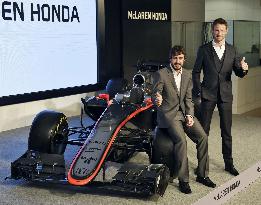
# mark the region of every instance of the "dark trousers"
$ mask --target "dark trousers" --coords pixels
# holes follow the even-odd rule
[[[185,122],[182,120],[173,120],[172,124],[167,129],[168,133],[172,140],[174,145],[174,157],[177,164],[178,174],[178,178],[180,181],[187,182],[189,181],[188,158],[187,157],[187,148],[186,133],[190,139],[196,144],[197,151],[198,167],[198,176],[203,177],[207,177],[209,169],[208,148],[207,136],[199,122],[195,117],[194,120],[194,125],[191,127],[187,127]]]
[[[220,125],[222,141],[222,151],[223,157],[225,164],[233,164],[232,151],[232,138],[231,134],[232,120],[232,102],[223,102],[219,99],[216,101],[211,101],[204,99],[202,99],[201,106],[201,117],[200,121],[207,135],[209,136],[209,133],[211,121],[214,109],[216,105],[218,109],[220,118]]]

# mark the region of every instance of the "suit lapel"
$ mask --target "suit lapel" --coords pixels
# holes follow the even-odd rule
[[[224,59],[223,64],[221,68],[221,71],[225,65],[226,65],[230,55],[230,51],[231,51],[230,47],[226,42],[225,47]]]
[[[173,86],[175,91],[176,91],[176,92],[179,97],[179,94],[176,83],[174,77],[173,73],[170,67],[169,66],[167,70],[168,72],[168,77]]]
[[[212,45],[212,40],[210,43],[209,41],[208,48],[207,46],[210,59],[210,62],[213,62],[213,64],[216,70],[217,70],[217,68],[214,57],[214,53],[215,51]]]

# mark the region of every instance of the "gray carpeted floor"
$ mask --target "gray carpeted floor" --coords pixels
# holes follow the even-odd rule
[[[10,163],[16,159],[27,150],[27,140],[29,127],[9,131],[0,133],[0,204],[17,204],[21,205],[40,204],[93,204],[97,205],[102,204],[137,204],[141,205],[146,204],[191,204],[209,193],[212,189],[204,186],[196,182],[193,170],[197,166],[195,145],[188,139],[188,154],[190,170],[190,183],[193,193],[189,195],[185,195],[179,192],[177,181],[169,185],[163,197],[160,197],[156,200],[151,198],[147,199],[124,196],[119,196],[116,194],[101,193],[94,190],[82,189],[67,186],[47,185],[38,185],[21,180],[17,181],[13,180],[3,180],[6,176],[10,175]],[[238,115],[233,115],[233,154],[236,167],[242,172],[256,163],[261,160],[261,135],[261,118]],[[210,178],[219,186],[231,179],[233,176],[225,172],[221,152],[221,142],[219,126],[219,118],[216,112],[213,118],[209,140],[210,172]],[[260,188],[261,182],[260,178],[246,189],[229,200],[227,204],[233,205],[244,204],[261,204],[261,192]],[[132,160],[137,162],[148,163],[148,157],[143,153],[138,153]],[[78,120],[77,118],[70,119],[71,126],[77,124]]]

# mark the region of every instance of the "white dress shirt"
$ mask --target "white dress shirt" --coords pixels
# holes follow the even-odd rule
[[[170,63],[170,67],[173,73],[174,78],[179,94],[180,92],[181,80],[182,72],[182,68],[178,71],[177,71],[173,68],[171,64]],[[186,115],[187,118],[189,116],[193,118],[193,116],[191,115]]]
[[[216,43],[215,42],[213,39],[212,44],[212,45],[215,51],[218,56],[219,59],[221,60],[224,54],[225,50],[225,41],[223,42],[221,46],[220,46]]]
[[[172,70],[174,78],[178,91],[179,92],[180,92],[181,78],[182,72],[182,68],[178,71],[177,71],[173,68],[171,64],[170,65],[170,66]]]

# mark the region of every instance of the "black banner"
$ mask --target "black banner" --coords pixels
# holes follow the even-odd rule
[[[139,20],[146,21],[171,21],[171,1],[169,0],[132,0],[130,1],[123,1],[123,18],[124,20],[135,21],[141,21]]]

